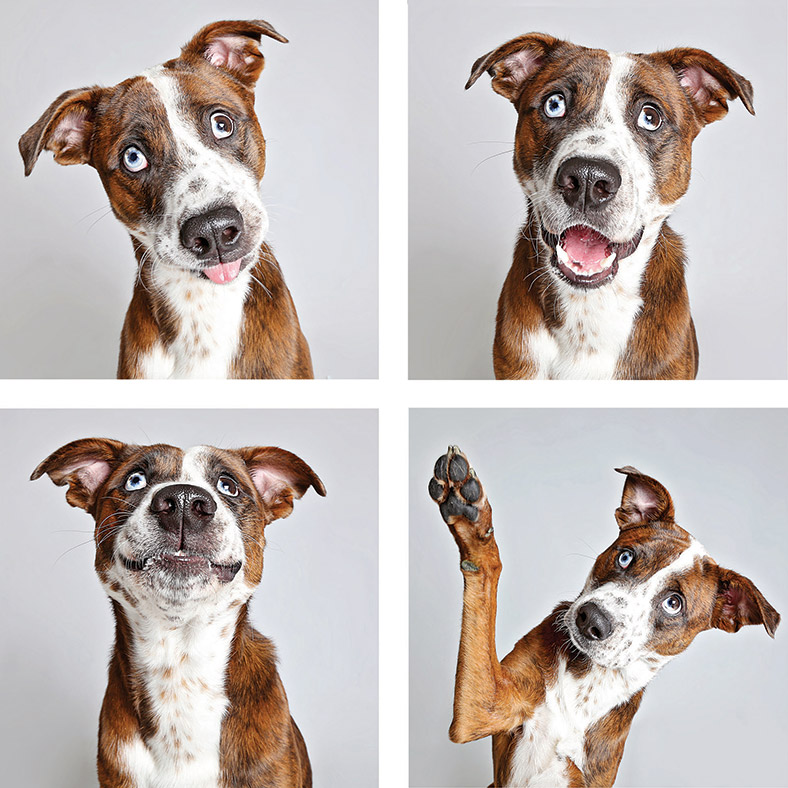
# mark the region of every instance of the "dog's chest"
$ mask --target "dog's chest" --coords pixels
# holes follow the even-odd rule
[[[630,672],[610,670],[594,666],[583,676],[575,677],[567,671],[565,661],[560,661],[556,682],[548,688],[544,701],[524,724],[511,761],[508,785],[535,788],[559,788],[569,785],[566,758],[570,759],[582,772],[585,766],[585,740],[588,729],[614,708],[627,700],[644,686],[651,677],[650,673],[639,671]]]
[[[615,375],[618,363],[626,347],[643,300],[636,295],[611,289],[570,295],[563,301],[563,324],[553,329],[543,326],[535,330],[525,332],[523,339],[527,356],[533,360],[537,370],[536,377],[544,379],[612,379]]]
[[[244,306],[250,278],[242,272],[236,281],[226,285],[219,285],[196,279],[193,274],[177,271],[160,273],[159,291],[165,300],[167,314],[173,323],[172,339],[169,343],[159,340],[141,359],[142,376],[146,378],[173,378],[220,379],[229,377],[233,360],[238,353],[244,318]]]
[[[135,644],[134,661],[148,700],[154,732],[144,740],[139,733],[126,744],[120,755],[122,771],[129,776],[135,788],[217,788],[220,784],[220,741],[222,721],[229,702],[224,687],[233,629],[229,616],[221,616],[195,632],[188,628],[149,630]]]

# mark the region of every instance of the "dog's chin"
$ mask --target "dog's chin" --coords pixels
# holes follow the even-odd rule
[[[629,240],[616,243],[589,225],[575,224],[566,228],[557,234],[550,232],[541,224],[542,240],[549,250],[551,270],[558,279],[579,290],[589,290],[599,288],[613,281],[619,270],[619,262],[635,252],[642,238],[643,227]]]
[[[222,563],[212,561],[206,556],[184,553],[179,551],[174,553],[163,553],[138,559],[122,558],[123,567],[134,577],[149,581],[156,585],[172,588],[192,588],[216,583],[220,585],[230,583],[241,569],[241,562]]]

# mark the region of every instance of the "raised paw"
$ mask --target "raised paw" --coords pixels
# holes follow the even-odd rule
[[[433,476],[429,483],[429,495],[438,503],[442,517],[449,525],[454,525],[459,517],[477,524],[480,513],[486,504],[486,497],[481,483],[466,457],[457,446],[450,446],[446,454],[440,457],[435,464]]]

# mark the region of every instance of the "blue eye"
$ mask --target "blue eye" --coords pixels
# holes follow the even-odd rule
[[[234,124],[232,118],[224,112],[214,112],[210,117],[212,133],[216,139],[223,139],[232,135],[234,131]]]
[[[549,96],[545,102],[544,107],[544,111],[547,117],[552,118],[558,118],[563,117],[566,113],[566,103],[563,94],[559,93],[554,93]]]
[[[140,172],[148,166],[148,160],[139,148],[130,145],[123,153],[122,158],[123,165],[128,171],[133,173]]]
[[[134,491],[142,489],[147,486],[147,479],[145,473],[141,471],[135,471],[128,476],[125,482],[125,489],[128,491]]]
[[[239,493],[238,486],[234,480],[227,476],[220,476],[216,485],[219,492],[228,497],[237,497]]]
[[[662,124],[662,117],[659,111],[652,105],[646,104],[642,108],[638,117],[637,125],[641,128],[648,131],[656,131]]]
[[[619,567],[623,569],[627,569],[634,559],[634,552],[629,549],[624,549],[620,551],[616,561]]]

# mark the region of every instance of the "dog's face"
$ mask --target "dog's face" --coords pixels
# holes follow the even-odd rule
[[[621,668],[640,663],[647,669],[655,670],[686,648],[699,632],[713,627],[732,632],[747,624],[763,624],[772,637],[781,618],[749,579],[719,566],[690,534],[675,523],[672,500],[666,489],[653,479],[628,466],[620,470],[627,475],[621,507],[615,512],[621,531],[615,542],[597,558],[582,592],[565,613],[564,622],[572,643],[595,663],[612,668]]]
[[[217,22],[202,29],[183,49],[180,56],[110,88],[75,89],[60,96],[20,140],[20,149],[29,175],[41,150],[52,150],[60,164],[89,163],[98,171],[114,212],[146,254],[144,259],[153,267],[163,266],[220,284],[234,281],[240,272],[255,262],[268,227],[268,219],[257,189],[265,169],[265,142],[255,113],[253,88],[265,62],[257,46],[263,34],[286,42],[267,22]]]
[[[291,453],[275,447],[253,447],[229,451],[201,445],[184,451],[168,445],[136,446],[103,439],[84,439],[64,446],[41,463],[31,476],[35,479],[46,473],[58,485],[68,485],[67,502],[85,509],[95,518],[96,570],[107,594],[127,609],[146,610],[155,609],[178,614],[209,599],[221,607],[247,599],[261,579],[266,524],[291,512],[294,498],[299,498],[311,485],[320,495],[326,494],[321,481],[304,462]]]
[[[642,241],[650,247],[660,227],[688,187],[691,167],[691,145],[702,126],[727,114],[727,101],[738,96],[752,113],[752,88],[748,81],[706,52],[694,49],[678,49],[650,54],[612,54],[602,50],[585,48],[535,32],[512,40],[476,61],[467,88],[486,70],[493,76],[492,88],[512,101],[518,112],[514,157],[514,169],[536,217],[539,229],[538,244],[555,280],[571,289],[593,289],[611,282]]]

